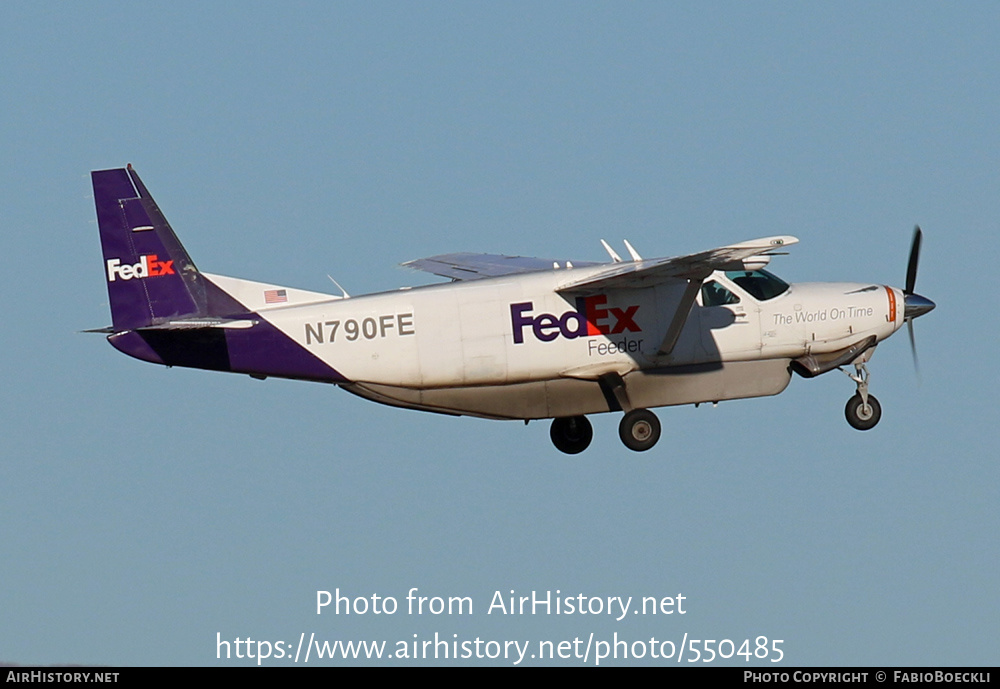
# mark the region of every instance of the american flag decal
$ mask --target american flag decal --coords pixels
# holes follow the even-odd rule
[[[287,292],[284,288],[279,290],[264,290],[264,299],[266,304],[284,303],[287,302]]]

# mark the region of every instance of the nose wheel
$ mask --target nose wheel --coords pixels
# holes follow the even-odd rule
[[[881,406],[876,397],[868,393],[868,380],[870,375],[865,364],[855,364],[856,374],[845,373],[857,383],[857,393],[848,400],[845,409],[845,415],[848,422],[852,427],[858,430],[868,430],[874,427],[881,419]]]
[[[867,404],[860,394],[856,394],[849,399],[845,408],[845,415],[848,422],[852,427],[858,430],[868,430],[875,426],[879,421],[881,417],[881,408],[877,399],[872,395],[868,395]]]

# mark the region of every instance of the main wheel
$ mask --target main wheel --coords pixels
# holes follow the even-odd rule
[[[636,409],[625,414],[619,425],[619,432],[622,442],[630,449],[636,451],[644,451],[653,447],[660,437],[661,429],[658,419],[651,411],[644,409]]]
[[[852,427],[858,430],[868,430],[874,427],[879,421],[881,417],[881,408],[877,399],[872,395],[868,395],[868,404],[865,405],[860,394],[856,394],[848,400],[845,409],[845,415],[848,422]]]
[[[588,419],[584,416],[554,418],[550,428],[550,437],[556,448],[567,454],[576,454],[585,450],[589,445],[593,437],[593,429]]]

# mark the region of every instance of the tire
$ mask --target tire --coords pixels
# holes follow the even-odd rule
[[[848,422],[855,429],[864,431],[872,428],[880,421],[881,415],[881,408],[877,399],[872,395],[868,395],[868,405],[866,409],[860,394],[856,394],[848,400],[845,409],[845,415]]]
[[[645,451],[653,447],[659,439],[661,432],[661,427],[657,417],[647,409],[636,409],[625,414],[619,425],[619,435],[625,446],[634,451]]]
[[[592,426],[587,418],[583,415],[574,417],[554,418],[550,428],[550,438],[557,449],[567,454],[577,454],[587,449],[593,437],[593,431]]]

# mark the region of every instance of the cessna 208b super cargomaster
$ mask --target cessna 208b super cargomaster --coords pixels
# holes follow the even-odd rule
[[[403,264],[449,278],[451,282],[360,296],[332,295],[204,273],[195,266],[136,172],[130,167],[91,173],[113,323],[104,331],[113,346],[135,358],[159,364],[332,383],[367,399],[404,408],[494,419],[552,419],[550,436],[557,449],[570,454],[584,451],[593,437],[587,414],[621,411],[620,438],[631,450],[648,450],[659,440],[660,424],[649,408],[774,395],[785,389],[793,372],[809,378],[851,365],[857,392],[847,403],[846,418],[855,429],[870,429],[881,419],[880,403],[868,391],[868,361],[876,345],[907,323],[914,319],[934,308],[934,303],[914,292],[921,233],[915,232],[904,289],[869,283],[788,283],[764,270],[771,258],[799,240],[790,236],[767,237],[684,256],[645,260],[626,242],[630,260],[624,260],[604,243],[612,262],[592,263],[480,254],[447,254]]]

